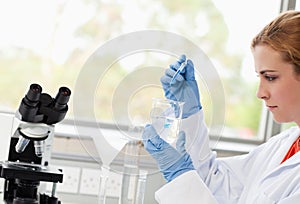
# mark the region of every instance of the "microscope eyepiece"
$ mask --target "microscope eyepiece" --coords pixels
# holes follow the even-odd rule
[[[70,89],[66,87],[60,87],[58,92],[55,98],[55,105],[54,105],[56,109],[61,110],[65,108],[66,107],[70,97],[71,93]]]
[[[27,93],[20,103],[19,110],[20,116],[23,121],[30,122],[35,122],[42,119],[39,115],[39,117],[38,120],[36,116],[38,112],[40,103],[40,99],[42,94],[42,88],[40,85],[36,84],[31,84]]]
[[[30,102],[37,103],[39,101],[42,90],[42,87],[40,85],[36,84],[31,84],[29,90],[26,95],[26,97],[27,101],[25,102],[29,102],[30,104]],[[30,105],[29,103],[28,105]]]
[[[58,92],[55,98],[52,98],[48,93],[42,93],[42,88],[39,84],[31,84],[28,92],[22,100],[18,111],[20,119],[23,121],[36,123],[40,123],[53,124],[58,122],[62,120],[65,116],[68,110],[68,106],[67,104],[70,98],[71,92],[69,88],[65,87],[60,87]]]

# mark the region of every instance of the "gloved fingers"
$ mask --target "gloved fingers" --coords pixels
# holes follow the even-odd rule
[[[169,89],[170,83],[174,74],[175,74],[175,71],[170,69],[166,69],[165,71],[165,75],[163,75],[160,79],[161,84],[162,84],[164,89],[167,90]]]
[[[168,69],[165,71],[165,75],[161,77],[161,79],[160,80],[163,85],[167,85],[169,86],[175,73],[175,71],[170,69]],[[180,82],[184,81],[184,77],[180,74],[175,78],[175,82],[172,82],[173,85],[173,83],[175,84],[176,82]]]
[[[181,154],[185,154],[186,153],[185,144],[186,140],[185,133],[184,131],[180,131],[178,135],[178,138],[176,143],[176,147],[177,151]]]
[[[186,55],[185,54],[181,54],[181,56],[179,58],[179,62],[181,63],[185,61],[186,59]]]
[[[184,76],[185,74],[185,78],[188,82],[189,81],[195,80],[194,67],[194,66],[193,62],[189,59],[188,61],[187,59],[187,64],[185,68],[185,71],[186,69]]]
[[[172,79],[176,72],[175,70],[171,69],[166,69],[165,72],[165,76],[170,78],[171,79]]]
[[[144,141],[144,148],[158,161],[160,165],[165,164],[163,165],[171,164],[180,156],[175,148],[173,148],[170,144],[165,141],[158,135],[153,138]]]
[[[143,141],[145,149],[152,155],[154,156],[165,148],[163,148],[164,146],[164,142],[158,135],[154,137],[150,139],[148,139]]]
[[[151,139],[152,138],[156,136],[157,135],[158,135],[155,129],[151,124],[147,124],[144,128],[142,135],[142,139],[145,140]]]
[[[174,74],[176,72],[170,69],[166,69],[165,74],[166,75],[163,75],[160,79],[161,83],[164,84],[170,84],[170,83],[172,79],[172,77]]]
[[[148,142],[148,143],[150,142],[155,148],[159,149],[163,147],[164,146],[166,146],[167,142],[164,141],[158,134],[155,129],[151,124],[147,124],[144,129],[142,136],[142,137],[144,144]]]
[[[176,71],[180,66],[186,59],[186,56],[183,54],[182,54],[177,61],[171,64],[170,67],[172,70]]]

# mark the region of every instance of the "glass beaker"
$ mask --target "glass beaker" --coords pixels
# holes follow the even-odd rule
[[[182,113],[184,102],[175,101],[167,99],[156,98],[152,98],[152,108],[150,113],[151,121],[152,124],[155,129],[162,139],[174,146],[176,145],[177,138],[180,128],[182,117]]]

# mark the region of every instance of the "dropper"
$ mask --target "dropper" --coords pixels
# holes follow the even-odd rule
[[[182,71],[187,64],[187,58],[180,66],[174,75],[170,83],[170,86],[172,84],[175,79]]]

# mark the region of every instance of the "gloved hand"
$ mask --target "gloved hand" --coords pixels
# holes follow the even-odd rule
[[[194,169],[192,161],[189,155],[186,151],[184,146],[185,144],[185,134],[182,130],[179,134],[179,137],[176,144],[176,149],[172,147],[169,143],[165,142],[157,133],[152,125],[146,125],[142,136],[143,138],[144,147],[157,162],[161,172],[162,172],[165,179],[169,182],[178,176],[186,172]]]
[[[200,97],[197,83],[195,79],[193,62],[190,60],[187,61],[187,64],[180,74],[179,74],[171,84],[172,79],[174,75],[180,66],[186,59],[186,55],[181,55],[180,59],[174,63],[170,65],[170,69],[165,70],[165,75],[161,77],[160,81],[161,81],[165,94],[166,98],[177,101],[185,102],[183,108],[183,113],[182,118],[186,118],[195,113],[199,111],[202,107],[200,101]]]

